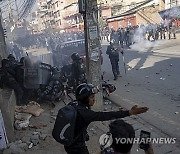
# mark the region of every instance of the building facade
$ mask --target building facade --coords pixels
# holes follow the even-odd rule
[[[133,1],[135,0],[131,0],[127,1],[124,1],[118,11],[114,12],[111,17],[107,19],[108,27],[112,27],[112,26],[116,29],[120,28],[118,27],[123,27],[134,26],[143,24],[146,25],[151,23],[154,24],[158,23],[157,24],[161,23],[163,19],[161,17],[159,13],[159,11],[164,10],[165,8],[165,1],[163,0],[139,0]]]

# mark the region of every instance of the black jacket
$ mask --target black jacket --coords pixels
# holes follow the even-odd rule
[[[98,121],[106,121],[115,119],[119,118],[123,118],[129,116],[129,112],[127,111],[120,111],[102,112],[96,112],[90,109],[84,105],[82,104],[83,105],[79,105],[77,115],[75,130],[75,137],[77,137],[77,140],[70,146],[65,148],[71,148],[69,149],[85,146],[85,135],[87,131],[86,130],[88,126],[91,122]]]
[[[120,50],[118,46],[111,45],[110,44],[107,48],[106,54],[110,56],[109,57],[110,61],[114,60],[112,61],[116,60],[119,60],[119,54]]]

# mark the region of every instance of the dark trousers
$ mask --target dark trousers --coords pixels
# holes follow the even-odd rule
[[[64,145],[65,150],[67,153],[68,154],[89,154],[89,152],[87,148],[87,146],[77,147],[79,148],[75,148],[65,147]]]
[[[120,45],[123,49],[123,41],[120,41]]]
[[[119,60],[111,60],[112,70],[114,77],[117,78],[117,77],[120,73],[119,68],[119,62],[118,64]]]
[[[161,39],[164,39],[162,38],[166,39],[165,32],[161,31],[160,34]]]

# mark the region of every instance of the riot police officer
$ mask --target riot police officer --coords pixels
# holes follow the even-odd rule
[[[71,55],[72,63],[71,70],[72,74],[72,78],[74,78],[74,87],[77,87],[81,82],[82,84],[84,79],[85,81],[85,74],[83,62],[82,57],[81,59],[78,53],[74,53]]]
[[[164,24],[162,22],[159,27],[160,29],[160,37],[162,41],[163,38],[166,39],[166,34],[165,36],[166,29]]]
[[[15,75],[15,69],[14,71],[11,63],[8,59],[3,59],[1,62],[2,67],[1,69],[3,73],[1,77],[2,79],[2,83],[8,87],[14,90],[16,95],[16,99],[17,105],[20,105],[22,103],[23,91],[21,87],[17,81],[16,82]]]
[[[118,76],[119,74],[120,76],[119,65],[119,53],[120,49],[118,45],[118,44],[115,43],[114,40],[111,40],[110,44],[107,48],[106,54],[110,56],[109,57],[112,67],[112,71],[114,76],[114,80],[117,80]]]

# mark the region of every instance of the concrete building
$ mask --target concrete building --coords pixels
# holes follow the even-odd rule
[[[65,2],[62,0],[39,0],[38,3],[38,14],[39,18],[38,23],[39,23],[39,27],[41,27],[41,31],[42,31],[49,28],[54,29],[61,30],[63,26],[63,22],[64,18],[63,19],[64,10],[64,6]]]
[[[83,16],[79,13],[79,9],[78,2],[77,0],[71,1],[72,0],[67,0],[66,2],[66,6],[64,8],[64,13],[65,11],[64,17],[65,21],[64,26],[65,31],[76,31],[83,30],[84,28]]]
[[[142,24],[146,25],[150,23],[154,23],[153,24],[162,22],[162,19],[160,15],[159,16],[159,11],[163,10],[165,9],[165,5],[164,0],[141,0],[133,1],[135,0],[131,0],[124,2],[121,7],[118,11],[114,12],[111,17],[107,19],[108,27],[112,27],[112,26],[116,29],[120,28],[118,27],[123,27],[134,26]]]
[[[165,0],[165,9],[169,9],[173,7],[180,6],[180,0]]]
[[[38,10],[37,10],[39,21],[38,19],[38,23],[40,30],[41,31],[42,31],[48,27],[48,21],[49,23],[48,18],[48,11],[47,0],[38,0]]]

